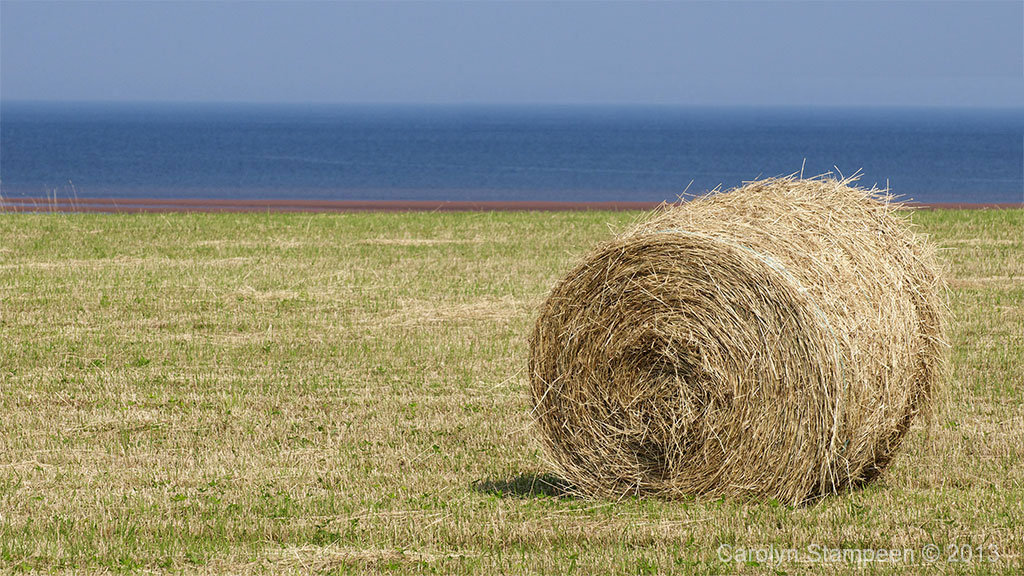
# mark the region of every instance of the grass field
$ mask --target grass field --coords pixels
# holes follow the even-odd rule
[[[825,571],[1018,573],[1024,560],[1024,210],[919,212],[913,218],[941,246],[950,270],[950,382],[930,425],[917,424],[892,468],[876,483],[805,508],[732,501],[590,501],[565,497],[531,434],[526,394],[526,342],[537,306],[554,281],[580,254],[636,217],[634,213],[0,215],[0,571],[366,572],[487,574],[500,573],[797,573]],[[838,558],[822,549],[907,549],[914,559],[857,564],[851,553],[824,566],[807,560]]]

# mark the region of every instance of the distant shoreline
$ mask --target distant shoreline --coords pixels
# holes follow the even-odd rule
[[[536,201],[377,201],[346,200],[340,201],[310,200],[262,200],[190,198],[184,199],[140,198],[81,198],[10,197],[0,199],[0,212],[158,213],[163,212],[302,212],[346,213],[365,212],[475,212],[498,211],[576,211],[605,210],[612,211],[649,210],[659,206],[659,202],[622,202],[608,201],[586,202]],[[909,202],[903,206],[915,209],[1024,209],[1024,203],[977,203],[955,202],[923,203]]]

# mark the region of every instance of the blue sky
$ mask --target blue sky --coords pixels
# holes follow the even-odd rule
[[[1024,106],[1024,1],[985,2],[821,2],[504,3],[180,2],[31,2],[3,0],[0,4],[0,97],[6,100],[514,103],[933,106]]]

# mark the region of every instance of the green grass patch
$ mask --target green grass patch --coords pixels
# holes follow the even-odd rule
[[[567,498],[531,434],[526,392],[526,342],[539,302],[575,259],[637,217],[635,213],[296,214],[0,214],[0,571],[156,571],[274,573],[697,573],[818,572],[822,564],[758,558],[757,551],[797,549],[807,561],[810,547],[913,550],[916,562],[870,562],[869,572],[919,573],[926,567],[968,573],[1015,573],[1024,565],[1024,210],[918,212],[913,220],[940,245],[950,271],[950,382],[930,424],[919,422],[893,466],[877,483],[808,508],[727,501],[590,501]],[[824,569],[859,573],[865,564],[843,560]],[[921,555],[927,545],[939,546],[941,559],[930,565]]]

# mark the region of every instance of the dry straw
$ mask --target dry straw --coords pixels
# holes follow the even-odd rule
[[[556,286],[542,307],[531,342],[530,367],[533,413],[546,448],[566,479],[585,495],[615,497],[631,494],[679,497],[686,495],[770,497],[796,505],[872,479],[891,461],[916,415],[927,409],[941,376],[943,310],[941,281],[932,250],[897,213],[890,197],[827,176],[814,179],[780,178],[751,182],[740,188],[665,207],[590,254]]]

